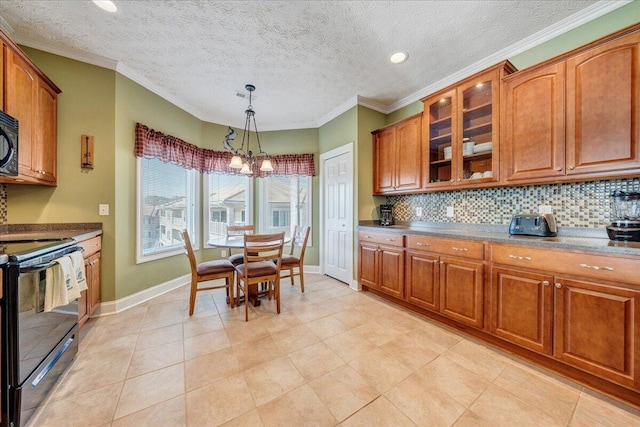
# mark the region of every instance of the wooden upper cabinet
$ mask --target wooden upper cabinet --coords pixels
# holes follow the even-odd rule
[[[423,178],[423,187],[427,189],[466,186],[476,186],[482,183],[497,181],[499,177],[499,152],[500,138],[499,134],[500,86],[501,78],[516,69],[508,62],[503,62],[440,92],[423,99],[425,115],[423,122],[425,141],[423,146],[425,163]]]
[[[564,144],[565,135],[564,122],[564,63],[550,65],[531,72],[522,72],[507,78],[504,84],[503,116],[501,133],[503,150],[502,157],[503,179],[507,181],[528,181],[544,177],[557,177],[564,176],[565,151]]]
[[[503,138],[503,182],[526,183],[570,180],[581,178],[603,178],[634,174],[640,170],[640,94],[640,34],[635,32],[557,61],[525,70],[504,79],[503,116],[501,133]]]
[[[638,170],[640,165],[640,34],[636,33],[568,59],[566,63],[566,81],[567,93],[566,114],[567,120],[566,133],[567,175],[590,174],[611,174],[619,171]]]
[[[421,123],[422,113],[420,113],[381,129],[374,131],[374,194],[400,193],[418,190],[421,185],[421,158],[422,142],[421,137],[422,127]]]
[[[4,42],[4,59],[3,63],[4,79],[4,112],[17,119],[19,124],[18,145],[18,153],[19,173],[17,177],[1,177],[0,182],[56,185],[57,143],[57,96],[61,91],[5,34],[0,31],[0,37]]]

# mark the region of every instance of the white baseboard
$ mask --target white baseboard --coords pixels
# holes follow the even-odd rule
[[[190,283],[191,278],[190,274],[182,276],[133,294],[114,301],[100,303],[91,317],[96,317],[113,315],[134,307],[166,293],[174,290],[186,284]],[[320,268],[316,265],[305,265],[304,269],[305,273],[314,274],[320,274]]]
[[[362,291],[362,287],[361,286],[357,281],[358,280],[353,280],[351,284],[350,283],[350,288],[356,291]]]

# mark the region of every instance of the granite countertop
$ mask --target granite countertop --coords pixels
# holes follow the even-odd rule
[[[359,228],[401,234],[409,233],[445,237],[461,238],[499,243],[517,244],[553,248],[636,256],[640,256],[640,242],[631,242],[613,241],[609,239],[604,228],[600,229],[569,227],[559,227],[557,237],[545,237],[510,235],[508,229],[508,225],[496,224],[473,224],[426,222],[398,222],[392,226],[381,226],[378,221],[360,221]]]
[[[62,239],[71,238],[77,241],[82,241],[102,234],[102,223],[52,223],[48,224],[6,224],[0,225],[0,242],[19,241],[55,240]]]

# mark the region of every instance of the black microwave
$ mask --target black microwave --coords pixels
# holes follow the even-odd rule
[[[10,176],[14,176],[18,175],[18,120],[12,117],[0,110],[0,175]]]

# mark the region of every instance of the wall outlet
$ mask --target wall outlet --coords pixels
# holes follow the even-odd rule
[[[538,208],[538,212],[541,214],[552,214],[553,212],[552,206],[546,205],[539,205]]]
[[[422,217],[422,207],[416,207],[416,216],[421,217]]]
[[[109,205],[107,204],[99,204],[99,215],[104,216],[108,216],[109,214]]]
[[[449,217],[454,217],[454,207],[452,206],[447,206],[446,209],[446,216]]]
[[[226,249],[222,249],[221,252],[221,257],[225,258],[226,256],[227,258],[227,251]]]

